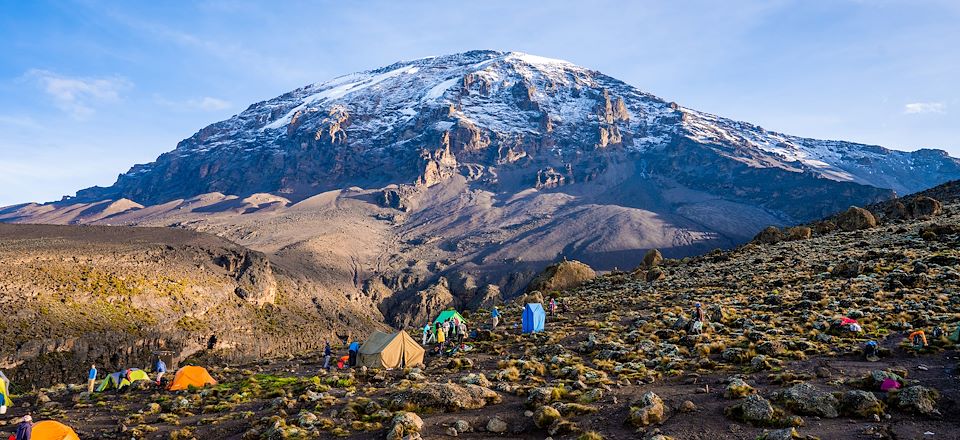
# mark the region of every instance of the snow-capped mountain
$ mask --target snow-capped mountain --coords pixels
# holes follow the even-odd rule
[[[598,170],[575,166],[587,158],[617,154],[646,165],[648,174],[682,178],[684,184],[708,190],[718,189],[710,177],[699,183],[697,170],[675,170],[677,157],[688,157],[691,145],[707,156],[742,165],[753,171],[774,170],[784,176],[791,174],[853,184],[844,191],[867,200],[887,196],[880,188],[908,194],[960,176],[958,161],[942,152],[927,150],[910,153],[846,142],[817,140],[791,136],[689,109],[663,100],[613,78],[564,61],[513,52],[477,51],[401,62],[380,69],[351,74],[298,89],[274,99],[258,103],[230,119],[206,127],[151,164],[135,166],[110,187],[79,191],[77,201],[127,198],[146,205],[217,191],[227,194],[277,193],[296,200],[327,190],[355,185],[365,187],[432,179],[427,171],[444,168],[494,183],[498,169],[536,167],[526,176],[531,183],[552,185],[589,180]],[[835,206],[818,206],[797,210],[790,214],[805,219],[826,213]],[[736,175],[724,180],[722,187],[737,186]],[[768,205],[761,195],[756,201]]]
[[[825,216],[854,205],[863,205],[960,178],[960,162],[939,150],[904,152],[840,141],[823,141],[787,135],[697,111],[664,100],[615,79],[571,63],[514,52],[476,51],[404,62],[311,85],[254,105],[238,115],[204,128],[149,164],[135,166],[110,187],[86,189],[60,202],[0,208],[0,221],[10,222],[172,226],[212,232],[259,251],[359,303],[378,307],[388,321],[401,325],[420,322],[440,308],[478,303],[520,291],[536,271],[561,258],[579,259],[600,270],[636,267],[647,249],[658,248],[671,258],[744,243],[765,226],[789,224]]]

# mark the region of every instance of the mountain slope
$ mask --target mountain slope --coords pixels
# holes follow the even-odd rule
[[[254,105],[234,117],[206,127],[152,163],[135,166],[110,187],[81,189],[75,197],[47,205],[22,205],[0,210],[0,221],[163,226],[184,227],[213,233],[278,257],[324,279],[324,287],[375,302],[394,323],[407,324],[405,305],[416,303],[438,307],[469,302],[487,283],[499,286],[506,295],[519,291],[541,267],[564,257],[581,260],[599,269],[633,268],[647,248],[661,248],[667,256],[682,256],[743,243],[765,226],[790,224],[817,219],[854,205],[865,205],[960,178],[960,162],[938,150],[904,152],[840,141],[822,141],[786,135],[682,107],[600,73],[567,62],[512,52],[475,51],[403,62],[318,83]],[[445,278],[451,294],[434,302],[430,287],[443,283]]]
[[[382,318],[370,304],[363,305],[319,288],[316,281],[283,263],[272,261],[266,256],[209,234],[166,228],[35,225],[0,225],[0,312],[4,316],[0,362],[7,374],[15,375],[22,387],[59,381],[68,382],[82,376],[91,362],[110,372],[129,367],[146,367],[157,352],[172,353],[175,361],[202,353],[226,359],[242,360],[296,353],[321,347],[324,338],[347,337],[349,331],[364,332],[382,327]],[[318,335],[313,338],[302,338],[303,334]]]

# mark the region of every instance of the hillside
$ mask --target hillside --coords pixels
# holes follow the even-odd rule
[[[253,439],[350,437],[363,439],[463,437],[467,438],[702,439],[876,438],[880,439],[959,438],[958,346],[946,337],[960,325],[960,248],[960,205],[953,201],[928,219],[882,219],[880,226],[819,231],[810,238],[744,246],[685,259],[648,260],[653,264],[637,272],[603,275],[578,288],[553,292],[563,305],[559,316],[548,316],[544,334],[522,335],[516,330],[523,302],[543,298],[540,292],[502,306],[504,324],[490,332],[484,309],[467,316],[478,335],[468,343],[473,349],[443,358],[428,356],[424,369],[322,371],[317,354],[270,362],[239,363],[206,361],[221,384],[212,390],[171,394],[151,389],[77,397],[81,387],[59,387],[14,398],[43,404],[37,413],[69,422],[85,436],[100,438],[200,438]],[[689,334],[687,323],[695,302],[703,302],[707,319],[703,336]],[[919,328],[926,332],[930,345],[918,352],[907,345],[906,335]],[[864,331],[855,334],[832,325],[842,317],[856,318]],[[867,340],[879,341],[879,360],[870,363],[860,351]],[[878,384],[889,377],[903,385],[899,391],[881,392]],[[937,326],[946,331],[944,337],[933,337]],[[950,195],[949,185],[936,190]],[[17,406],[15,417],[26,410]]]
[[[601,271],[634,268],[648,249],[659,248],[665,256],[678,258],[741,245],[768,225],[787,225],[818,219],[854,205],[863,206],[960,178],[960,162],[939,150],[905,152],[848,142],[818,140],[788,135],[683,107],[596,71],[564,61],[513,52],[475,51],[403,62],[310,85],[254,105],[230,119],[207,126],[149,164],[135,165],[109,188],[91,187],[59,202],[0,208],[2,222],[176,227],[212,233],[268,255],[318,279],[321,288],[374,304],[392,325],[410,325],[447,306],[462,306],[495,289],[505,298],[517,294],[546,265],[566,258],[582,261]]]
[[[261,254],[209,234],[166,228],[138,228],[91,226],[0,225],[0,312],[3,316],[1,338],[0,364],[7,375],[16,377],[21,388],[64,381],[83,374],[92,362],[110,370],[128,366],[146,366],[157,353],[171,354],[174,360],[201,355],[214,359],[241,360],[301,352],[321,346],[323,337],[347,336],[348,330],[367,331],[382,327],[382,317],[370,303],[365,305],[319,288],[315,281]]]

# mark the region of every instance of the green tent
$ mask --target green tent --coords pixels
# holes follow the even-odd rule
[[[455,317],[462,322],[469,322],[463,318],[455,309],[449,309],[451,310],[446,310],[440,313],[438,317],[435,319],[434,324],[438,323],[442,323]]]

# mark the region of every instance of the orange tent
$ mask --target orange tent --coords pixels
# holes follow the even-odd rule
[[[213,379],[205,368],[197,366],[186,366],[178,370],[173,380],[168,389],[172,391],[185,390],[192,386],[193,387],[200,388],[206,385],[216,385],[217,381]]]
[[[72,428],[56,421],[49,420],[46,420],[35,423],[33,426],[31,435],[31,439],[36,440],[79,440],[79,438]]]

